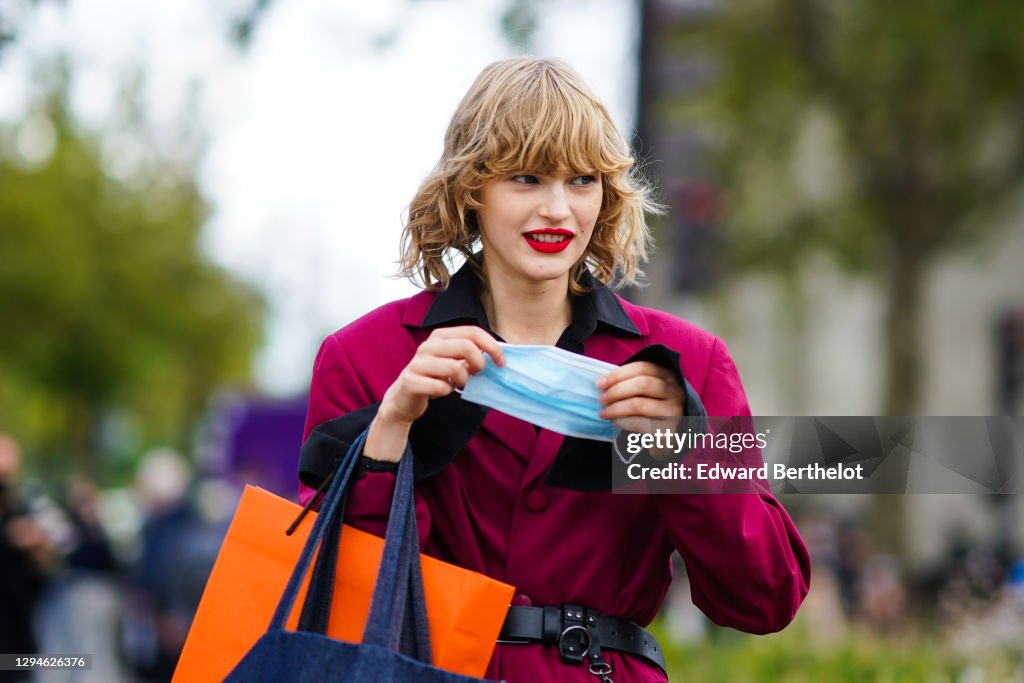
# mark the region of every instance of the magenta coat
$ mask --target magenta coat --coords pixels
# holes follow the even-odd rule
[[[412,438],[417,470],[416,509],[423,552],[516,585],[515,605],[579,604],[646,625],[657,615],[671,580],[670,555],[677,549],[685,562],[694,603],[715,623],[753,633],[770,633],[784,628],[792,619],[809,587],[810,565],[807,550],[788,514],[771,494],[705,495],[625,495],[552,486],[546,480],[565,437],[492,410],[488,411],[453,396],[435,401]],[[382,306],[326,338],[315,360],[304,440],[308,448],[314,428],[336,419],[354,432],[368,424],[385,392],[435,326],[479,321],[483,314],[463,268],[445,293],[426,292]],[[618,365],[649,345],[662,344],[678,352],[680,370],[710,416],[749,415],[749,407],[737,370],[722,340],[670,314],[630,304],[596,282],[593,300],[574,308],[575,339],[564,335],[559,344]],[[498,644],[487,677],[534,683],[597,680],[584,667],[562,663],[555,647],[538,644]],[[395,476],[386,472],[367,472],[353,485],[346,522],[382,536]],[[605,649],[616,682],[666,680],[660,671],[635,657]],[[310,473],[305,449],[300,500],[307,501],[318,478]]]

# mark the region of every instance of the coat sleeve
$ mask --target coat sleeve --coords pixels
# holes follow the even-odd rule
[[[792,520],[776,498],[769,492],[754,493],[662,494],[653,496],[672,543],[684,560],[690,581],[692,600],[714,623],[752,633],[763,634],[779,631],[790,623],[810,586],[810,560],[807,550]],[[750,416],[749,406],[735,366],[724,343],[717,338],[711,351],[706,381],[701,393],[708,416]]]
[[[342,343],[333,334],[322,343],[314,362],[303,442],[302,461],[316,460],[323,461],[326,454],[336,464],[344,456],[355,437],[369,426],[376,413],[377,402],[364,379],[360,377]],[[351,483],[345,511],[345,523],[382,537],[385,533],[396,476],[388,472],[360,472],[358,479]],[[415,506],[421,548],[429,533],[431,519],[426,505],[417,494]],[[299,488],[299,502],[305,504],[315,493],[308,471],[302,470]]]

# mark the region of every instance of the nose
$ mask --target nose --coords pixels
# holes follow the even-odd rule
[[[557,225],[570,217],[571,213],[568,195],[564,186],[560,181],[555,183],[550,183],[544,195],[538,210],[539,215]]]

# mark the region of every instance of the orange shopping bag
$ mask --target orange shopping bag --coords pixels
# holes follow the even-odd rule
[[[301,509],[297,505],[257,487],[246,486],[200,602],[173,679],[175,683],[221,681],[264,634],[313,525],[315,514],[309,514],[290,537],[283,533]],[[483,677],[515,588],[479,573],[421,555],[421,563],[434,665],[453,672]],[[327,635],[343,641],[360,642],[374,590],[384,539],[345,525],[341,535],[336,576]],[[307,575],[288,622],[288,629],[295,629],[309,582]]]

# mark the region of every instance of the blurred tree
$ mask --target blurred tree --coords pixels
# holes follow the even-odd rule
[[[74,456],[82,468],[95,469],[106,417],[125,414],[143,427],[140,444],[159,442],[182,446],[189,441],[189,428],[204,409],[211,391],[225,383],[248,384],[251,358],[259,339],[264,306],[253,292],[203,257],[197,240],[208,209],[197,189],[191,165],[142,155],[120,181],[109,175],[110,150],[102,147],[99,137],[78,129],[68,113],[66,79],[27,120],[12,129],[0,130],[0,273],[0,414],[4,428],[27,437],[37,450],[59,457]]]
[[[923,3],[895,3],[877,0],[734,0],[697,27],[688,24],[670,37],[681,51],[708,50],[714,54],[717,74],[709,98],[678,98],[664,111],[669,117],[694,116],[710,122],[724,184],[730,191],[731,256],[737,266],[789,275],[814,252],[825,254],[842,268],[877,279],[885,290],[885,356],[881,408],[883,414],[912,415],[919,409],[922,347],[921,314],[923,288],[931,266],[946,252],[978,242],[997,225],[996,215],[1020,189],[1024,170],[1024,89],[1024,44],[1017,29],[1024,24],[1024,4],[1014,0],[933,0]]]
[[[535,36],[539,27],[539,11],[536,0],[506,0],[500,22],[503,35],[512,46],[525,51],[530,51]]]
[[[6,2],[0,2],[0,57],[2,57],[6,48],[17,42],[19,31],[29,16],[39,5],[39,0],[13,0]]]
[[[529,49],[538,28],[539,22],[537,0],[503,0],[500,24],[503,35],[510,45],[525,50]],[[243,11],[236,15],[229,27],[229,36],[231,41],[238,49],[245,51],[249,49],[259,28],[266,20],[268,14],[275,4],[275,0],[250,0],[249,6]],[[413,4],[424,0],[405,0],[404,5],[397,14],[394,24],[373,40],[378,49],[385,49],[394,45],[410,14]]]

